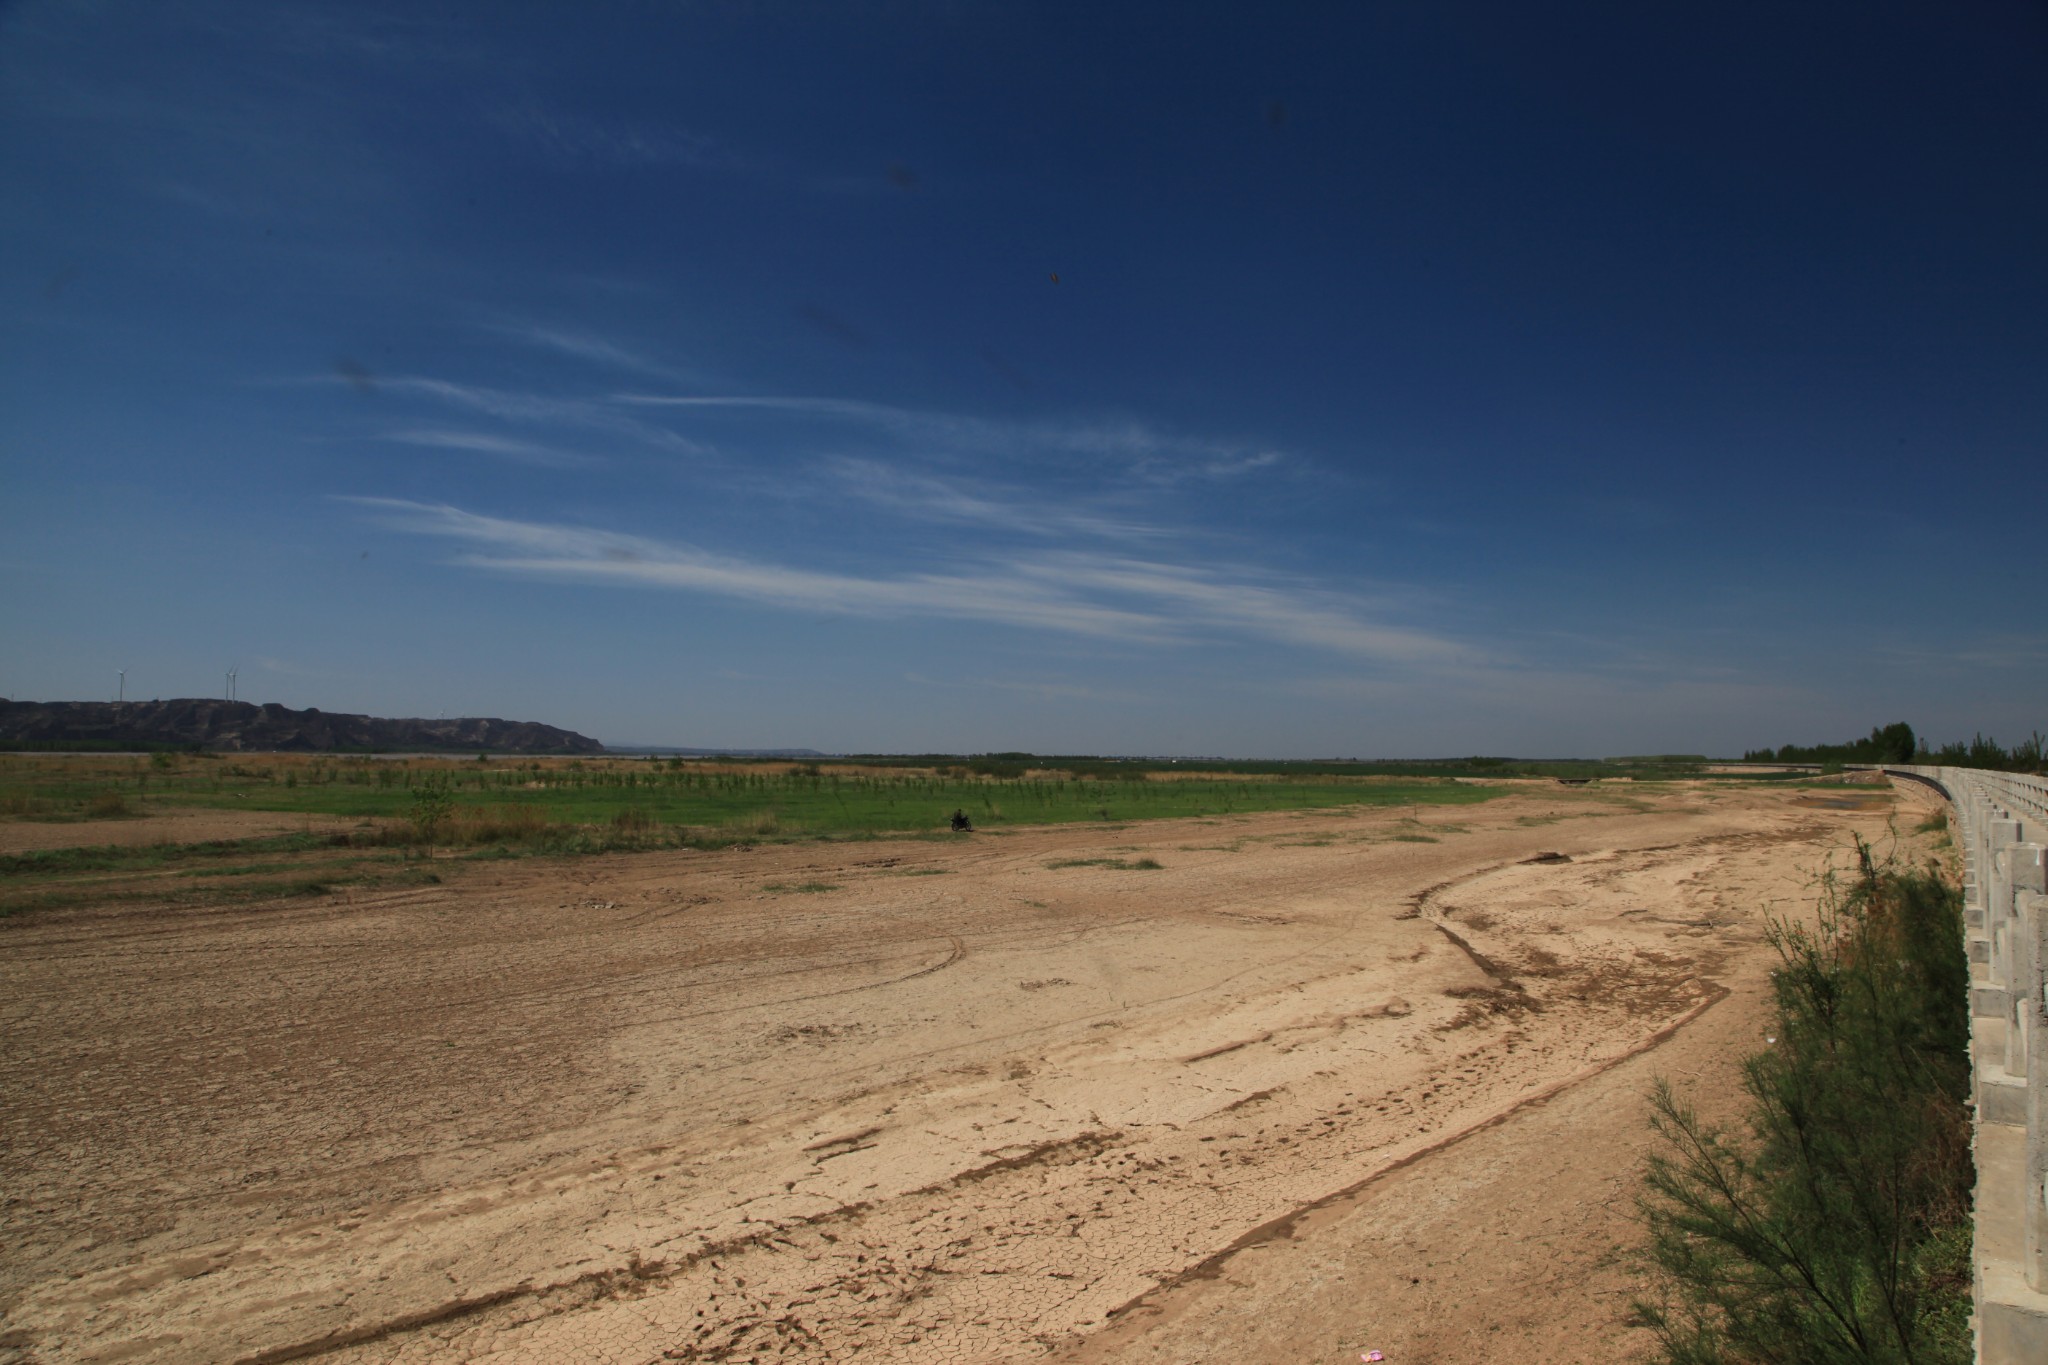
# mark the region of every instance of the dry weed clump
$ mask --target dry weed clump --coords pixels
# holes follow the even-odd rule
[[[719,826],[720,832],[741,840],[760,837],[769,837],[788,832],[773,808],[756,811],[729,819]]]
[[[542,841],[559,828],[542,810],[528,806],[500,806],[496,807],[465,807],[457,810],[446,835],[450,842],[471,846],[502,843],[521,844]]]

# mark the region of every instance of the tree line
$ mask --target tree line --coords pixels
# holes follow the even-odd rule
[[[1979,732],[1969,741],[1955,741],[1931,748],[1907,723],[1899,722],[1873,729],[1868,737],[1840,744],[1788,745],[1745,752],[1745,761],[1833,764],[1848,763],[1909,763],[1966,767],[2041,774],[2048,759],[2048,741],[2039,730],[2010,748]]]

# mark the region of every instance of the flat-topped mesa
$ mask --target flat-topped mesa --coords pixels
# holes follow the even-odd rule
[[[475,717],[438,719],[373,717],[204,698],[187,698],[147,702],[18,702],[0,699],[0,742],[12,747],[192,747],[228,751],[432,751],[601,754],[605,746],[586,735],[534,722]]]

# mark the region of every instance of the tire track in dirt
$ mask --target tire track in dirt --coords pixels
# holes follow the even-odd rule
[[[1655,1030],[1620,1053],[1599,1060],[1569,1076],[1513,1100],[1508,1106],[1455,1129],[1419,1148],[1385,1162],[1363,1179],[1300,1205],[1243,1234],[1228,1246],[1163,1282],[1166,1289],[1213,1268],[1234,1251],[1281,1234],[1307,1213],[1353,1194],[1395,1170],[1401,1169],[1504,1121],[1528,1107],[1544,1103],[1625,1061],[1661,1044],[1725,996],[1726,990],[1708,983],[1706,997],[1695,1002],[1676,1019]],[[722,1336],[707,1330],[682,1347],[672,1348],[672,1359],[731,1359],[738,1351],[769,1347],[769,1339],[728,1330]],[[1269,1033],[1196,1053],[1183,1061],[1201,1061],[1272,1039]],[[767,1301],[763,1301],[754,1321],[785,1327],[798,1320],[791,1313],[807,1304],[795,1304],[789,1312],[771,1313]],[[829,1344],[816,1323],[805,1326],[802,1338],[822,1350]],[[1246,1098],[1222,1111],[1230,1114],[1247,1102],[1255,1103],[1272,1097],[1270,1090]],[[1108,1310],[1105,1320],[1118,1316],[1146,1296],[1142,1295]],[[1490,867],[1457,882],[1469,881],[1498,868]]]

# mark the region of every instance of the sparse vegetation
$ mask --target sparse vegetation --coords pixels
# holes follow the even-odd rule
[[[132,813],[131,807],[121,792],[109,790],[95,792],[86,802],[83,814],[89,819],[123,818]]]
[[[197,807],[368,819],[405,826],[390,839],[464,849],[496,845],[542,853],[630,847],[725,846],[739,842],[863,836],[943,828],[954,808],[971,810],[977,828],[1174,817],[1222,816],[1291,809],[1474,804],[1500,790],[1442,779],[1332,773],[1322,764],[1271,772],[1130,768],[1107,764],[983,773],[958,765],[586,759],[373,758],[355,755],[240,755],[218,762],[181,761],[159,768],[150,757],[81,755],[0,755],[0,813],[35,819],[82,819],[138,813]]]
[[[416,789],[413,794],[411,821],[416,839],[431,847],[437,835],[453,813],[453,801],[444,783],[429,782]]]
[[[1744,1061],[1748,1137],[1711,1126],[1662,1081],[1652,1097],[1660,1150],[1653,1155],[1642,1205],[1656,1290],[1636,1307],[1672,1365],[1747,1365],[1751,1362],[1949,1364],[1969,1361],[1971,1160],[1968,1115],[1968,980],[1957,892],[1933,874],[1877,863],[1860,844],[1858,869],[1846,891],[1827,885],[1816,925],[1774,924],[1776,1016],[1769,1047]]]
[[[1057,869],[1081,867],[1099,867],[1118,870],[1159,870],[1164,866],[1153,858],[1145,857],[1130,860],[1104,857],[1055,860],[1045,865],[1050,869]]]
[[[237,840],[64,848],[0,855],[0,917],[28,911],[145,904],[176,905],[214,904],[327,894],[341,887],[432,884],[440,878],[403,851],[372,851],[343,832],[331,835],[289,835]]]

